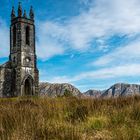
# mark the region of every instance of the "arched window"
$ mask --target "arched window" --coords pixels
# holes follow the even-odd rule
[[[28,96],[30,96],[34,94],[33,88],[34,86],[34,82],[33,78],[29,75],[25,77],[27,78],[23,80],[24,90],[23,91],[23,95]]]
[[[29,45],[30,45],[30,29],[28,25],[26,28],[26,44]]]
[[[13,60],[14,64],[16,61],[16,57],[14,55]]]
[[[13,46],[17,45],[16,44],[16,26],[14,26],[13,29]]]

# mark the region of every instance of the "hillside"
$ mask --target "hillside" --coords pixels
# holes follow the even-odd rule
[[[67,90],[69,92],[74,96],[80,96],[81,94],[81,93],[77,88],[72,85],[67,83],[59,84],[55,83],[57,84],[45,83],[40,83],[39,88],[40,95],[43,96],[54,97],[63,96],[65,92],[66,94]]]
[[[135,95],[140,94],[140,85],[133,84],[129,84],[119,83],[117,84],[116,84],[112,86],[104,92],[103,93],[101,96],[104,97],[112,97],[127,96],[131,96]]]
[[[96,98],[101,97],[102,91],[98,90],[89,90],[83,93],[83,94],[88,97],[91,97]]]
[[[92,89],[87,91],[83,93],[80,92],[77,88],[70,84],[66,83],[58,84],[53,83],[55,84],[47,83],[40,83],[39,89],[41,97],[42,96],[55,97],[59,96],[63,96],[66,91],[68,91],[74,96],[90,97],[94,98],[107,97],[107,98],[114,97],[127,96],[131,96],[140,94],[140,85],[132,84],[119,83],[115,84],[109,88],[105,90],[101,91],[102,90],[96,90]]]
[[[92,90],[85,92],[86,95],[90,95],[92,97],[105,97],[109,98],[112,97],[129,96],[140,95],[140,85],[132,84],[119,83],[115,84],[106,90],[102,91]],[[90,94],[91,93],[93,94]]]

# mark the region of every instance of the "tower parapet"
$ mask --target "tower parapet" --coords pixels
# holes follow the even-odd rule
[[[11,16],[11,21],[13,21],[18,18],[26,18],[26,19],[34,21],[34,13],[33,8],[31,5],[29,14],[27,17],[26,11],[25,9],[23,13],[23,11],[21,3],[19,2],[17,13],[17,15],[16,15],[14,7],[12,7]]]

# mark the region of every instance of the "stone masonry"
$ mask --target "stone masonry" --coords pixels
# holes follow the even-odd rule
[[[0,97],[6,97],[27,96],[36,95],[38,94],[39,82],[39,72],[37,68],[37,65],[36,60],[37,62],[35,43],[35,35],[34,14],[32,6],[29,14],[29,18],[26,14],[26,13],[25,9],[23,13],[21,5],[19,2],[18,10],[18,14],[16,17],[15,11],[13,6],[11,14],[10,39],[10,50],[9,61],[4,64],[0,66]]]

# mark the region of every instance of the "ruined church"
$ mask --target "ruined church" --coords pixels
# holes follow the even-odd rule
[[[37,60],[35,42],[35,31],[34,16],[34,12],[32,7],[31,6],[29,16],[27,16],[26,11],[23,12],[21,4],[19,3],[17,14],[16,14],[13,6],[11,14],[10,39],[10,50],[9,61],[2,65],[0,65],[0,97],[9,97],[24,96],[28,96],[37,95],[38,93],[39,76],[39,72],[37,68]]]

